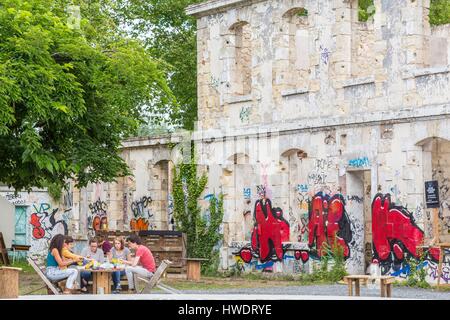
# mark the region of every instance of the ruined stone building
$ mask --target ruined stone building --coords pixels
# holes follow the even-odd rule
[[[439,235],[440,242],[450,241],[450,25],[431,27],[428,20],[429,0],[375,0],[376,13],[366,22],[358,21],[357,0],[213,0],[190,6],[186,12],[197,19],[198,69],[198,124],[191,138],[195,143],[200,169],[207,172],[209,180],[202,203],[207,218],[210,195],[224,194],[224,219],[219,231],[225,236],[220,248],[220,268],[292,273],[307,272],[330,250],[342,249],[349,273],[364,274],[373,261],[379,265],[383,274],[407,275],[406,259],[420,257],[416,249]],[[118,179],[117,183],[91,185],[80,190],[72,188],[61,203],[48,205],[55,208],[71,233],[83,240],[96,229],[122,230],[173,229],[172,170],[177,159],[174,147],[183,139],[178,135],[130,139],[124,142],[122,152],[133,173],[133,177]],[[425,181],[438,180],[440,200],[437,228],[433,228],[433,212],[425,204]],[[426,255],[428,280],[434,282],[439,251],[432,247]],[[442,279],[450,282],[450,262],[446,262]],[[30,202],[27,211],[31,214],[46,211],[37,203],[35,210]]]
[[[418,256],[416,248],[429,242],[438,231],[442,242],[450,237],[450,56],[449,25],[431,27],[429,23],[429,0],[375,0],[376,13],[368,22],[358,21],[358,0],[312,0],[266,1],[214,0],[191,6],[186,11],[197,19],[198,49],[198,129],[194,136],[203,164],[209,167],[209,192],[225,194],[224,241],[222,251],[222,268],[229,268],[238,262],[247,270],[265,270],[293,272],[310,269],[310,264],[326,254],[326,247],[341,246],[349,273],[364,273],[372,261],[378,262],[383,273],[403,274],[405,258]],[[438,180],[440,189],[439,230],[433,231],[431,210],[425,207],[424,181]],[[430,282],[436,278],[435,263],[439,253],[431,249],[428,255]],[[448,281],[450,271],[447,264],[443,277]]]

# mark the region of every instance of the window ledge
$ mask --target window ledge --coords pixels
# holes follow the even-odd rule
[[[289,89],[283,90],[281,91],[281,95],[284,97],[295,95],[297,95],[304,94],[309,92],[309,89],[307,88],[292,88],[294,89]]]
[[[375,83],[375,77],[373,76],[368,76],[370,77],[365,77],[353,78],[343,81],[343,88],[355,86],[368,84]]]
[[[255,97],[250,94],[248,95],[231,95],[226,98],[225,98],[224,102],[227,104],[233,104],[247,102],[249,102],[255,100],[253,99],[260,100],[260,97]]]
[[[408,79],[417,77],[426,76],[443,73],[449,73],[450,71],[450,65],[445,66],[432,67],[424,68],[420,68],[409,70],[404,71],[402,75],[403,80],[404,79]]]

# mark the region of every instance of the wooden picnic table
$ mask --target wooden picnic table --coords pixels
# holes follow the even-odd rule
[[[395,281],[395,277],[391,276],[381,276],[359,275],[351,275],[343,277],[348,285],[348,295],[353,297],[353,281],[355,284],[355,295],[360,297],[360,281],[362,280],[366,282],[370,279],[380,280],[381,297],[391,297],[392,289],[391,287],[393,282]]]
[[[124,271],[125,269],[124,268],[108,269],[89,269],[79,268],[80,271],[92,272],[93,278],[93,294],[111,294],[111,286],[112,278],[111,274],[114,272],[120,271]]]
[[[187,271],[186,269],[187,275],[187,279],[190,280],[199,281],[201,277],[201,261],[208,261],[208,259],[200,258],[182,258],[182,260],[186,260],[187,262]]]

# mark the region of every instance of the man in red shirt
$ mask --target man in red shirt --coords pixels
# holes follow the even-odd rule
[[[127,241],[129,248],[135,251],[135,256],[132,261],[120,260],[121,263],[129,265],[125,268],[125,272],[128,280],[129,291],[136,292],[133,276],[133,272],[145,278],[151,278],[156,270],[155,261],[153,256],[150,250],[145,246],[141,244],[141,239],[135,234],[131,234],[127,239]]]

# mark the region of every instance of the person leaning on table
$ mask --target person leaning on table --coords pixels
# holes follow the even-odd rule
[[[114,246],[107,255],[109,261],[118,260],[122,259],[123,260],[132,261],[131,255],[131,251],[125,246],[123,237],[116,237],[114,240]],[[120,280],[121,276],[125,275],[125,270],[121,271],[116,271],[112,273],[112,276],[114,287],[113,293],[119,293],[121,290]]]
[[[72,252],[74,244],[74,241],[72,237],[70,236],[65,236],[64,241],[64,246],[62,252],[62,256],[65,258],[63,259],[72,260],[75,262],[81,262],[83,261],[83,257],[79,255],[77,255]]]
[[[141,240],[136,234],[132,234],[127,238],[127,242],[130,249],[135,250],[135,257],[130,261],[125,260],[121,259],[120,262],[127,265],[125,269],[126,276],[128,281],[129,291],[132,293],[136,292],[133,276],[134,273],[144,277],[148,278],[152,277],[156,269],[155,262],[153,255],[149,249],[145,246],[141,244]]]
[[[64,245],[64,235],[58,234],[53,237],[50,243],[49,247],[49,251],[47,257],[46,272],[46,276],[52,281],[59,281],[67,278],[65,291],[64,289],[63,294],[71,294],[74,287],[75,280],[77,279],[78,274],[78,270],[66,267],[76,261],[69,259],[63,260],[62,253]]]
[[[91,238],[89,241],[89,246],[84,248],[81,253],[81,256],[88,259],[98,261],[96,262],[102,263],[105,261],[104,254],[102,250],[103,249],[98,248],[99,244],[98,245],[98,240],[95,238]],[[81,274],[81,292],[86,293],[87,293],[87,287],[88,281],[92,279],[92,272],[88,271],[81,271],[80,276]]]

